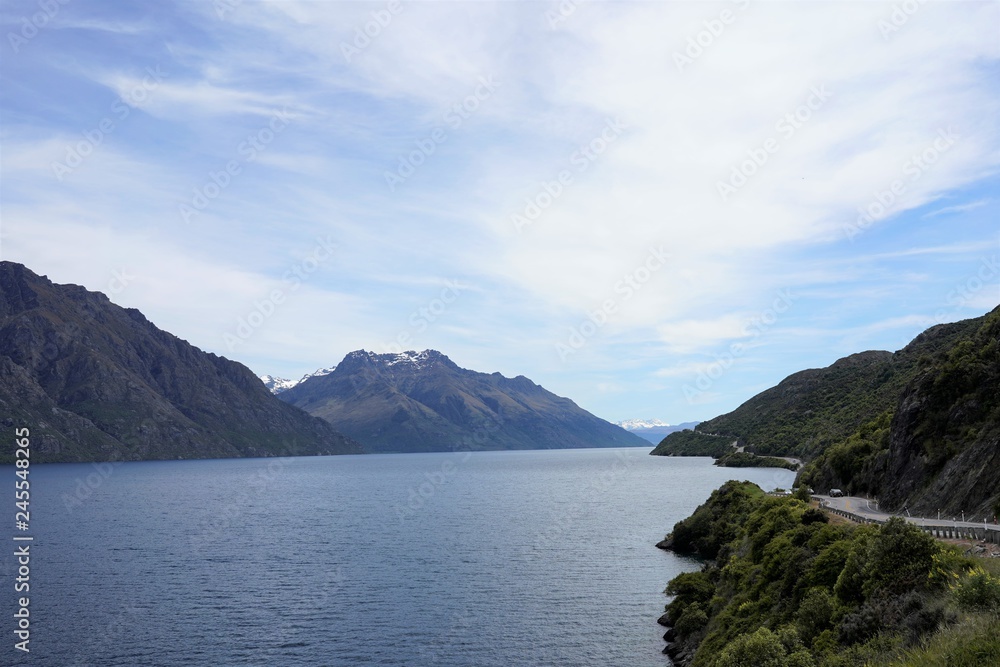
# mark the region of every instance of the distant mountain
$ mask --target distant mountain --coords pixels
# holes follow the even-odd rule
[[[360,441],[369,451],[398,452],[648,446],[646,441],[583,410],[572,401],[555,395],[523,376],[507,378],[498,373],[488,374],[462,369],[442,353],[432,350],[394,354],[377,354],[361,350],[349,354],[327,375],[312,377],[279,394],[279,398],[330,422],[339,430]]]
[[[205,352],[154,326],[138,310],[120,308],[99,292],[91,292],[77,285],[57,285],[17,263],[0,262],[0,419],[6,428],[30,428],[32,462],[129,460],[360,453],[360,445],[334,430],[330,425],[276,399],[250,370],[238,363]],[[7,449],[0,460],[10,461],[13,450]]]
[[[279,393],[296,385],[299,381],[290,380],[269,375],[258,376],[265,386],[273,395]]]
[[[308,373],[298,380],[291,380],[269,375],[262,375],[258,377],[264,384],[266,388],[270,390],[272,394],[277,394],[293,387],[311,377],[327,375],[335,370],[335,367],[317,369],[312,373]]]
[[[631,419],[617,422],[613,422],[617,425],[631,431],[638,429],[645,429],[657,427],[668,427],[671,425],[656,419]]]
[[[659,443],[666,435],[687,429],[692,429],[700,423],[698,422],[685,422],[674,426],[656,419],[632,419],[615,423],[617,425],[641,437],[654,444]]]
[[[694,431],[667,436],[651,453],[667,455],[704,455],[722,442],[736,440],[746,451],[764,455],[793,456],[809,461],[799,480],[818,490],[841,488],[849,492],[876,495],[887,509],[909,507],[912,512],[935,513],[938,509],[984,513],[1000,511],[1000,307],[985,316],[929,328],[898,352],[870,351],[844,357],[827,368],[801,371],[752,398],[732,412],[699,424]]]

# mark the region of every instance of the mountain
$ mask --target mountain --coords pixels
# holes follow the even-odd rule
[[[686,422],[675,425],[671,425],[656,419],[632,419],[614,423],[617,425],[645,439],[654,444],[659,443],[663,438],[671,433],[682,431],[686,429],[693,429],[700,422]]]
[[[299,382],[269,375],[263,375],[258,377],[272,394],[277,394],[296,385]]]
[[[395,354],[378,354],[361,350],[350,353],[327,375],[309,378],[277,397],[322,418],[375,452],[401,452],[649,446],[644,440],[585,411],[570,400],[555,395],[525,377],[506,378],[499,373],[486,374],[460,368],[445,355],[433,350]]]
[[[868,493],[878,497],[883,508],[908,508],[913,515],[932,516],[938,511],[954,516],[964,511],[969,518],[1000,515],[1000,307],[984,317],[968,321],[976,326],[951,344],[920,357],[917,373],[902,390],[891,412],[887,412],[824,452],[801,474],[806,483],[838,486],[855,493]]]
[[[270,390],[272,394],[277,394],[293,387],[311,377],[325,375],[331,373],[335,368],[332,367],[328,368],[322,368],[317,370],[312,373],[308,373],[298,380],[291,380],[269,375],[262,375],[258,377],[264,384],[266,388]]]
[[[238,363],[205,352],[151,324],[138,310],[118,307],[103,294],[74,285],[55,284],[17,263],[0,262],[0,419],[7,428],[30,428],[32,462],[132,460],[318,454],[360,453],[360,446],[322,421],[276,399],[250,370]]]
[[[667,436],[652,452],[665,455],[704,454],[724,439],[735,440],[750,453],[798,457],[811,462],[800,473],[800,481],[818,490],[834,487],[855,493],[875,494],[887,510],[908,507],[914,513],[956,510],[982,514],[1000,510],[1000,356],[997,351],[1000,334],[1000,307],[981,317],[929,328],[898,352],[872,351],[847,356],[826,368],[801,371],[752,398],[732,412],[699,424],[694,431]]]

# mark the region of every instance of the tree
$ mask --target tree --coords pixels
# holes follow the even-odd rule
[[[787,656],[786,649],[777,635],[767,628],[759,628],[755,633],[742,635],[728,644],[722,652],[717,662],[717,667],[787,667]]]
[[[941,549],[933,537],[898,517],[892,517],[882,528],[869,546],[866,561],[863,568],[863,592],[867,599],[875,593],[883,591],[893,594],[899,594],[925,586],[934,563],[934,556]]]

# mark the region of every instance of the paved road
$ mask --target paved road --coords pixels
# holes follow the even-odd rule
[[[793,457],[773,457],[778,458],[786,461],[795,465],[800,469],[803,465],[801,460]]]
[[[861,497],[834,497],[819,495],[814,495],[826,506],[860,515],[872,519],[884,521],[893,516],[901,516],[908,521],[917,525],[939,525],[959,527],[982,528],[984,525],[983,521],[967,521],[955,520],[950,516],[942,516],[940,520],[934,518],[908,517],[904,515],[895,515],[884,512],[877,509],[877,503]],[[993,529],[1000,529],[998,525],[990,521],[986,525]]]

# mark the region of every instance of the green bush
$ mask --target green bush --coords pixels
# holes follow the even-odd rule
[[[977,569],[961,580],[954,588],[954,597],[960,608],[968,610],[1000,611],[1000,578],[995,577],[981,569]]]
[[[788,667],[787,654],[786,649],[776,634],[767,628],[761,628],[752,634],[742,635],[728,644],[721,654],[717,662],[717,667]]]
[[[864,577],[863,591],[866,598],[881,591],[897,594],[925,586],[935,562],[934,557],[941,548],[933,537],[898,517],[892,517],[880,530],[878,538],[871,542],[863,571]]]
[[[809,589],[799,606],[798,615],[798,630],[804,642],[811,643],[814,638],[830,627],[837,608],[836,600],[827,588],[821,587],[816,587]]]
[[[704,629],[708,622],[708,617],[701,604],[697,603],[691,603],[678,618],[675,628],[678,634],[683,637],[689,637],[699,632]]]

